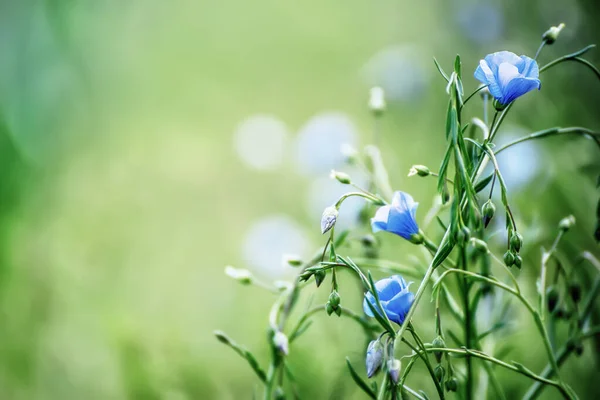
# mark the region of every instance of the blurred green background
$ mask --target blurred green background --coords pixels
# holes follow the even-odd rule
[[[445,85],[431,61],[434,55],[448,71],[457,52],[462,55],[467,93],[478,85],[470,76],[481,57],[503,49],[533,56],[545,29],[564,21],[567,27],[557,43],[543,51],[540,63],[598,41],[598,4],[593,0],[533,1],[436,0],[421,2],[392,0],[329,2],[146,0],[3,0],[0,7],[0,399],[250,399],[259,382],[241,358],[215,340],[212,331],[219,328],[255,352],[260,362],[267,363],[266,316],[274,295],[254,287],[243,287],[223,275],[224,265],[248,268],[265,280],[290,279],[294,274],[280,266],[283,252],[307,256],[324,243],[317,226],[322,210],[344,190],[327,177],[330,168],[340,168],[339,146],[347,142],[359,148],[373,140],[373,120],[366,107],[369,87],[381,84],[388,95],[388,110],[382,122],[381,148],[395,188],[410,192],[421,204],[419,218],[423,218],[435,195],[435,181],[405,177],[411,164],[425,164],[436,170],[444,150]],[[525,265],[520,277],[533,299],[541,245],[549,246],[561,217],[574,213],[579,225],[561,246],[569,260],[584,249],[599,254],[593,235],[599,155],[591,141],[560,138],[528,145],[502,159],[519,222],[526,227]],[[361,331],[352,322],[322,315],[290,351],[303,398],[363,398],[344,368],[346,354],[362,369],[364,344]],[[567,64],[542,76],[542,91],[526,95],[513,109],[501,134],[505,138],[557,125],[599,128],[600,83],[582,66]],[[563,376],[586,399],[597,394],[597,343],[587,342],[585,354],[566,363]],[[537,335],[521,328],[498,338],[514,346],[509,356],[539,372],[547,362]],[[412,245],[397,238],[383,237],[383,254],[390,259],[415,262]],[[509,398],[520,396],[529,384],[520,375],[499,373]],[[360,292],[352,284],[342,285],[343,304],[360,311]],[[425,305],[415,321],[428,340],[433,333],[432,311]],[[431,391],[425,375],[416,371],[408,382]],[[529,326],[532,322],[515,307],[516,326]],[[467,112],[469,116],[482,115],[476,99]],[[351,227],[355,203],[341,219]],[[313,305],[326,300],[326,288],[312,298]],[[599,66],[597,49],[588,58]],[[554,398],[556,391],[546,390],[544,398]]]

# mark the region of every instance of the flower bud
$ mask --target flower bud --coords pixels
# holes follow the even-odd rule
[[[434,373],[436,378],[440,383],[443,381],[445,373],[445,371],[444,367],[440,364],[438,364],[434,370]]]
[[[214,331],[213,333],[220,342],[226,344],[226,345],[230,345],[231,344],[231,340],[224,332],[220,331]]]
[[[323,270],[318,270],[313,273],[315,278],[316,286],[319,287],[325,278],[326,276],[326,272]]]
[[[554,26],[550,28],[544,33],[542,37],[544,41],[548,44],[553,44],[557,39],[560,33],[565,26],[565,24],[561,23],[558,27]]]
[[[479,252],[484,253],[484,254],[488,252],[488,247],[486,242],[480,239],[475,238],[471,238],[469,242],[474,248],[476,250]]]
[[[514,264],[515,260],[515,256],[513,252],[509,250],[504,254],[503,259],[505,263],[506,266],[510,267]]]
[[[340,150],[341,153],[344,158],[346,163],[351,165],[356,163],[358,161],[359,155],[358,151],[351,145],[347,143],[345,143],[341,145]]]
[[[581,286],[577,283],[569,283],[568,290],[571,297],[574,302],[577,303],[581,300]]]
[[[339,182],[343,184],[349,184],[352,182],[350,176],[347,174],[343,172],[337,171],[332,169],[330,173],[330,178],[335,179]]]
[[[575,223],[575,217],[572,215],[569,216],[564,218],[560,221],[559,225],[559,229],[564,232],[567,232]]]
[[[546,290],[546,300],[548,311],[551,313],[555,310],[560,298],[559,293],[556,287],[554,286],[549,286]]]
[[[367,350],[366,357],[366,363],[367,377],[372,378],[381,366],[383,361],[384,352],[384,348],[379,340],[374,340],[369,343]]]
[[[393,382],[395,386],[398,382],[401,369],[401,364],[400,360],[396,359],[392,359],[387,362],[388,373],[390,378],[392,382]]]
[[[284,355],[288,355],[289,351],[289,342],[287,337],[283,332],[279,331],[276,331],[273,337],[273,345],[280,353]]]
[[[245,285],[251,284],[253,279],[252,275],[249,270],[243,269],[237,269],[231,266],[225,266],[225,274],[230,277],[236,280],[242,284]]]
[[[328,302],[331,303],[334,308],[336,308],[339,306],[341,298],[340,297],[339,293],[335,290],[333,290],[330,294]]]
[[[278,386],[274,391],[273,398],[276,400],[285,400],[285,393],[282,387]]]
[[[523,242],[523,238],[521,234],[515,231],[511,237],[509,243],[510,247],[514,252],[518,253],[520,250],[522,246]]]
[[[446,390],[450,392],[456,392],[458,387],[458,382],[456,378],[451,378],[445,382]]]
[[[444,341],[442,337],[438,335],[433,341],[432,343],[432,347],[435,348],[445,348],[446,346]],[[435,350],[434,355],[438,363],[440,363],[442,359],[443,354],[444,353],[440,351],[436,351]]]
[[[385,95],[384,90],[380,87],[377,86],[370,89],[369,108],[377,115],[381,114],[386,108]]]
[[[378,245],[377,239],[371,234],[369,234],[362,236],[360,239],[362,245],[368,248],[374,247]]]
[[[416,175],[423,177],[429,176],[430,172],[429,168],[423,165],[413,165],[410,169],[408,175],[410,177]]]
[[[489,223],[493,217],[495,213],[496,208],[491,199],[487,200],[482,207],[482,212],[484,227],[487,227]]]
[[[332,206],[328,206],[323,212],[321,220],[321,230],[322,234],[328,232],[335,224],[339,213],[336,207]]]
[[[282,264],[285,266],[296,267],[300,267],[303,263],[302,259],[297,255],[293,254],[284,254],[282,257]]]
[[[515,254],[514,263],[515,266],[519,269],[521,269],[522,265],[522,258],[519,254]]]

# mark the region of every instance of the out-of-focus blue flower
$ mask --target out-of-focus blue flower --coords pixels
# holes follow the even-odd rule
[[[532,90],[541,88],[541,83],[539,79],[539,68],[536,61],[526,56],[518,56],[512,52],[504,51],[488,54],[479,64],[473,76],[487,86],[493,97],[502,105],[506,105],[519,97]]]
[[[395,275],[388,278],[382,279],[375,283],[375,287],[382,307],[389,320],[401,325],[404,321],[405,317],[411,306],[414,300],[414,295],[409,290],[409,286],[400,275]],[[366,292],[363,304],[364,311],[368,316],[373,317],[374,315],[368,303],[370,303],[377,311],[377,306],[376,301],[372,293]]]
[[[394,193],[392,204],[380,207],[377,211],[375,215],[371,220],[372,229],[374,233],[383,230],[396,234],[408,240],[414,241],[419,236],[419,229],[415,219],[415,216],[418,205],[409,194],[399,191]]]

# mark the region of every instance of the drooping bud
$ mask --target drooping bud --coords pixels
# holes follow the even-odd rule
[[[410,169],[408,175],[410,177],[416,175],[423,177],[429,176],[430,174],[430,169],[427,167],[423,165],[413,165]]]
[[[335,179],[339,182],[343,184],[349,184],[352,182],[350,176],[347,174],[343,172],[337,171],[332,169],[330,173],[330,178]]]
[[[571,297],[574,302],[577,303],[581,300],[581,287],[578,283],[572,282],[570,284],[569,282],[568,290]]]
[[[514,261],[514,265],[519,269],[521,269],[522,265],[522,258],[519,254],[515,254]]]
[[[225,266],[225,274],[230,277],[236,280],[242,284],[247,285],[252,283],[253,277],[249,270],[243,269],[238,269],[231,266]]]
[[[299,255],[292,254],[283,254],[282,259],[282,263],[284,266],[299,267],[303,264],[303,262]]]
[[[383,88],[377,86],[370,89],[369,107],[374,114],[379,115],[384,112],[386,108],[385,95]]]
[[[566,24],[562,23],[557,27],[558,26],[553,26],[546,31],[542,36],[543,40],[545,40],[547,44],[553,44],[557,39],[560,33],[565,26],[565,25]]]
[[[315,278],[316,286],[319,287],[325,278],[326,276],[326,272],[323,270],[318,270],[313,273]]]
[[[434,373],[436,378],[440,383],[443,381],[445,373],[445,371],[444,367],[440,364],[438,364],[434,370]]]
[[[381,366],[383,361],[384,351],[384,347],[379,340],[374,340],[369,343],[367,350],[366,357],[366,363],[367,377],[370,378],[374,376]]]
[[[231,340],[224,332],[220,331],[215,331],[213,332],[217,339],[222,343],[229,345],[231,344]]]
[[[435,348],[443,348],[447,347],[442,337],[438,335],[433,341],[432,343],[432,347]],[[438,351],[434,351],[434,355],[438,363],[440,363],[442,359],[443,353],[444,352]]]
[[[495,213],[496,208],[490,198],[489,200],[484,203],[482,207],[482,214],[484,227],[487,227],[490,222],[492,219]]]
[[[503,259],[504,261],[506,266],[510,267],[514,264],[515,260],[515,254],[511,251],[509,250],[504,254]]]
[[[339,316],[341,316],[341,309],[339,306],[341,299],[339,293],[335,290],[333,290],[330,294],[326,307],[327,314],[330,315],[334,312]]]
[[[445,382],[446,390],[450,392],[456,392],[458,387],[458,383],[457,379],[453,377]]]
[[[509,243],[512,250],[517,253],[519,252],[522,246],[523,242],[523,238],[521,234],[515,231],[511,237]]]
[[[388,372],[390,378],[392,382],[396,385],[398,382],[400,374],[401,368],[401,364],[400,360],[394,358],[394,359],[389,360],[387,364]]]
[[[321,231],[323,235],[330,230],[335,224],[339,213],[336,207],[332,206],[328,206],[323,212],[321,220]]]
[[[273,336],[273,345],[280,353],[284,355],[288,355],[289,351],[289,342],[287,337],[283,332],[279,331],[277,331]]]
[[[488,253],[488,247],[486,242],[480,239],[475,238],[471,238],[469,242],[474,248],[476,250],[479,252],[484,253]]]
[[[546,301],[548,310],[551,314],[555,309],[559,302],[560,296],[559,297],[559,292],[555,286],[549,286],[546,290]]]
[[[575,223],[575,217],[572,215],[569,216],[564,218],[559,222],[559,229],[564,232],[567,232]]]

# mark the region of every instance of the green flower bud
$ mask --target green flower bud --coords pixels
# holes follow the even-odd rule
[[[509,250],[504,254],[503,259],[505,263],[506,266],[510,267],[514,264],[515,260],[515,256],[513,252]]]
[[[303,262],[301,258],[297,255],[293,254],[284,254],[282,257],[282,263],[284,266],[299,267],[303,264]]]
[[[484,253],[488,253],[488,247],[486,242],[480,239],[474,238],[470,238],[469,242],[474,248],[476,250],[479,252]]]
[[[377,239],[371,234],[368,234],[361,237],[360,240],[363,246],[370,248],[374,247],[378,245]]]
[[[444,341],[442,337],[438,335],[433,341],[432,343],[432,347],[435,348],[445,348],[446,346]],[[440,363],[442,359],[443,354],[444,353],[440,351],[436,351],[435,350],[434,355],[438,363]]]
[[[386,108],[385,95],[383,88],[376,86],[372,88],[371,87],[369,101],[368,105],[371,110],[375,115],[379,115],[384,112]]]
[[[519,269],[521,269],[522,265],[522,257],[518,254],[516,254],[514,260],[514,265]]]
[[[285,393],[282,387],[279,386],[275,389],[274,394],[274,399],[277,400],[285,400]]]
[[[331,302],[327,302],[326,305],[326,312],[329,317],[334,311],[335,311],[333,307],[330,303]]]
[[[456,378],[451,378],[445,382],[446,390],[450,392],[456,392],[458,387],[458,382]]]
[[[339,307],[340,301],[341,299],[339,294],[337,291],[333,290],[330,294],[326,307],[327,314],[330,315],[334,312],[339,316],[341,316],[341,308]]]
[[[558,305],[560,298],[559,292],[558,289],[554,286],[549,286],[546,290],[546,304],[549,311],[551,313],[555,310],[557,305]]]
[[[434,373],[436,378],[440,383],[443,381],[445,373],[445,371],[444,367],[440,364],[438,364],[434,370]]]
[[[323,212],[321,220],[321,230],[322,234],[324,234],[334,227],[338,217],[339,213],[336,207],[332,206],[326,208]]]
[[[484,227],[487,227],[493,217],[495,213],[496,208],[493,202],[490,199],[484,203],[482,207],[482,214]]]
[[[326,276],[326,272],[323,270],[319,270],[314,272],[315,282],[316,282],[316,286],[319,287],[325,278]]]
[[[519,252],[522,246],[523,242],[523,238],[521,234],[515,231],[511,237],[509,243],[512,250],[517,253]]]
[[[430,169],[427,167],[423,165],[413,165],[410,169],[408,175],[410,177],[416,175],[423,177],[429,176],[430,174]]]
[[[564,218],[559,222],[559,229],[564,232],[567,232],[575,223],[575,217],[572,215],[569,216]]]
[[[331,178],[334,179],[343,184],[349,184],[352,182],[350,177],[348,174],[334,170],[331,170],[330,175]]]
[[[557,26],[559,27],[553,26],[546,31],[542,36],[543,40],[545,40],[547,44],[553,44],[557,39],[560,33],[565,26],[565,25],[566,24],[562,23]]]
[[[226,345],[230,345],[231,344],[231,340],[224,332],[220,331],[214,331],[213,333],[220,342],[226,344]]]
[[[236,280],[242,284],[245,285],[251,284],[253,280],[253,277],[249,270],[243,269],[237,269],[231,266],[225,266],[225,274],[230,277]]]
[[[396,359],[392,359],[387,362],[388,373],[390,378],[392,382],[396,385],[398,382],[401,369],[401,364],[400,360]]]
[[[581,286],[577,283],[571,282],[570,284],[569,282],[568,290],[571,297],[574,302],[577,303],[581,300]]]

